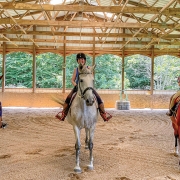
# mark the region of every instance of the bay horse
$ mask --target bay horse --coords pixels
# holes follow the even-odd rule
[[[175,102],[176,106],[175,111],[172,116],[170,116],[172,123],[173,129],[174,129],[175,145],[175,154],[178,155],[179,155],[179,151],[180,139],[180,97],[177,97],[175,100]],[[172,100],[172,97],[171,98]]]
[[[80,165],[80,150],[81,146],[80,137],[81,129],[85,129],[86,136],[85,141],[85,148],[90,150],[89,151],[90,161],[88,166],[88,169],[93,170],[93,141],[95,128],[98,117],[98,111],[97,106],[95,102],[95,97],[93,93],[94,79],[93,75],[92,73],[95,66],[86,68],[88,67],[84,65],[79,65],[78,69],[79,73],[78,90],[76,95],[71,105],[68,113],[66,119],[73,127],[76,143],[75,141],[76,160],[76,164],[74,168],[75,173],[80,173],[82,172],[79,163]]]

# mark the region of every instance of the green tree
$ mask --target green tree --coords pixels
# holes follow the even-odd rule
[[[77,68],[76,54],[69,55],[66,59],[66,66],[63,62],[63,57],[59,55],[52,53],[44,53],[36,56],[36,77],[37,87],[42,88],[62,88],[63,74],[63,67],[66,68],[66,88],[72,88],[71,79],[74,68]],[[6,55],[6,76],[5,83],[6,87],[21,87],[32,88],[32,55],[22,52],[15,52]],[[98,89],[121,89],[121,71],[122,69],[121,58],[115,55],[105,54],[100,56],[96,57],[95,82],[95,87]],[[125,58],[125,64],[124,68],[125,72],[125,89],[150,89],[151,67],[151,59],[148,57],[140,55],[134,55]],[[154,89],[160,90],[164,90],[177,89],[177,78],[180,74],[180,59],[176,57],[166,55],[164,56],[160,56],[155,58],[154,63]],[[92,58],[87,55],[87,60],[86,64],[92,66]],[[2,73],[2,55],[0,55],[0,59],[1,75]]]
[[[43,53],[45,54],[41,54],[37,55],[36,60],[36,84],[37,88],[62,88],[62,71],[63,57],[59,55],[52,53]]]
[[[120,89],[121,87],[121,66],[122,66],[121,62],[121,58],[115,55],[107,54],[106,54],[96,57],[96,62],[95,79],[95,87],[98,89]]]
[[[15,52],[13,53],[7,54],[6,59],[6,77],[5,81],[6,87],[21,87],[32,88],[32,55],[26,53],[20,52]]]
[[[165,56],[160,56],[155,58],[154,75],[154,89],[161,90],[167,90],[176,89],[178,88],[177,83],[177,78],[180,74],[180,60],[179,58],[167,55],[163,55]]]
[[[151,70],[151,60],[149,57],[140,55],[132,55],[134,56],[129,56],[125,58],[125,79],[126,77],[129,81],[129,89],[150,89]]]

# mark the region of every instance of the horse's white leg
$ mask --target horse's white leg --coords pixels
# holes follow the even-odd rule
[[[80,140],[80,131],[78,127],[76,126],[74,126],[74,130],[76,141],[75,145],[76,155],[76,166],[74,167],[74,171],[77,173],[81,173],[82,172],[80,166],[79,165],[79,161],[80,149],[81,145]]]
[[[93,170],[93,145],[94,131],[95,127],[93,125],[93,127],[89,129],[89,141],[88,145],[90,154],[90,162],[88,166],[89,171],[90,170]]]
[[[85,140],[85,149],[88,149],[88,144],[89,140],[88,135],[89,137],[89,132],[87,128],[85,128],[86,137]]]

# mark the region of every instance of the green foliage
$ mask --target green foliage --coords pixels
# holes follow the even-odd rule
[[[151,59],[145,56],[139,55],[135,55],[133,56],[129,56],[125,58],[125,78],[129,80],[129,89],[150,89],[150,85],[151,71]]]
[[[122,70],[121,58],[115,55],[106,54],[104,55],[103,55],[96,57],[96,63],[95,78],[95,87],[98,89],[120,89],[121,87],[121,68]]]
[[[157,89],[162,90],[166,90],[177,89],[178,88],[177,81],[177,77],[180,76],[180,60],[179,58],[167,55],[163,56],[160,56],[155,59],[154,74],[154,88]]]
[[[63,62],[63,57],[59,55],[52,53],[44,53],[36,56],[36,84],[37,88],[62,88],[63,84],[63,67],[66,68],[66,88],[72,88],[71,79],[74,69],[77,67],[76,54],[73,54],[66,57],[66,66]],[[32,88],[33,60],[32,55],[26,53],[20,52],[13,53],[7,54],[6,59],[6,77],[5,81],[6,87],[21,87]],[[122,62],[121,58],[115,55],[107,54],[103,54],[105,55],[97,56],[95,62],[96,66],[95,73],[95,89],[121,89],[121,85],[122,79],[121,75],[122,73]],[[139,55],[133,55],[125,58],[124,70],[125,70],[125,77],[124,81],[125,85],[125,89],[150,89],[151,69],[151,59],[145,56]],[[154,89],[159,90],[164,90],[177,89],[177,78],[180,74],[180,59],[178,58],[166,55],[155,58],[154,63]],[[92,66],[92,58],[86,55],[87,59],[86,64]],[[0,55],[0,72],[2,75],[2,55]]]
[[[36,60],[36,86],[39,88],[62,88],[62,82],[63,76],[62,72],[63,66],[62,68],[63,62],[63,57],[53,53],[43,53],[45,54],[41,54],[37,55]]]
[[[21,52],[17,52],[13,53],[7,54],[6,59],[6,80],[5,82],[6,86],[11,87],[23,87],[32,88],[32,55]]]

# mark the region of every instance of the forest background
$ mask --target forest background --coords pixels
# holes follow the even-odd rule
[[[63,74],[63,68],[67,69],[66,70],[66,89],[73,87],[70,80],[72,76],[73,70],[77,67],[76,54],[73,54],[66,57],[66,64],[63,64],[63,56],[57,54],[51,53],[45,53],[43,54],[38,54],[36,57],[36,88],[62,88]],[[32,88],[33,70],[33,59],[32,55],[22,52],[15,52],[6,55],[5,67],[6,71],[5,82],[5,88]],[[116,55],[108,54],[104,54],[95,58],[96,69],[95,70],[95,89],[110,89],[121,90],[122,58]],[[143,90],[150,90],[151,72],[151,58],[137,54],[132,56],[125,57],[124,65],[125,77],[124,81],[126,90],[138,89]],[[175,90],[178,88],[177,83],[177,78],[180,74],[180,58],[175,57],[167,55],[159,56],[154,59],[154,90]],[[87,60],[86,64],[92,66],[92,57],[87,55]],[[2,55],[0,55],[0,72],[2,75]]]

